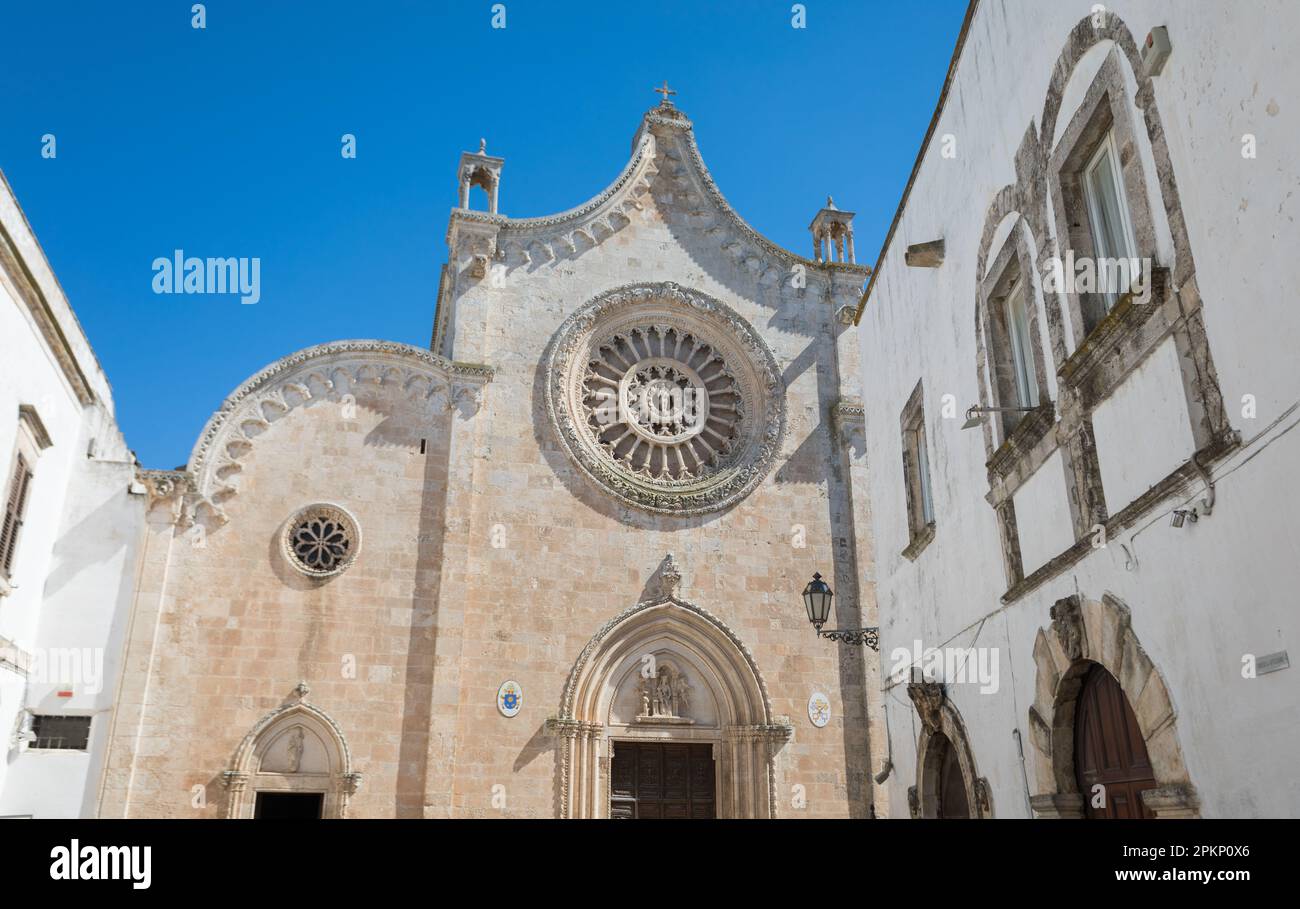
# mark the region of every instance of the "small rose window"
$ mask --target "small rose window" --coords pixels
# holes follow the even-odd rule
[[[303,509],[291,518],[285,528],[282,541],[286,559],[298,570],[311,577],[328,577],[341,573],[354,561],[360,547],[360,536],[355,520],[343,509],[331,505],[317,504]]]

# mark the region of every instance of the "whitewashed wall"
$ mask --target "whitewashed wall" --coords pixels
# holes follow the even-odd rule
[[[20,278],[0,267],[0,466],[7,486],[12,470],[20,405],[34,406],[53,443],[37,459],[12,576],[13,589],[0,602],[0,649],[15,648],[26,657],[61,659],[72,648],[87,658],[77,678],[25,673],[11,663],[0,663],[0,745],[6,756],[0,763],[0,815],[29,814],[39,817],[72,817],[93,815],[112,706],[120,671],[121,641],[129,609],[143,509],[141,498],[130,494],[134,461],[115,423],[110,387],[8,184],[0,176],[0,223],[36,284],[62,334],[64,353],[76,363],[94,400],[84,405],[20,292]],[[24,712],[92,716],[90,748],[85,752],[29,750],[17,738]],[[59,697],[60,690],[72,690],[72,697]],[[87,456],[93,438],[96,456]]]
[[[1270,428],[1300,397],[1300,369],[1295,350],[1300,318],[1295,307],[1300,189],[1294,158],[1300,135],[1295,93],[1300,67],[1290,37],[1300,25],[1300,7],[1290,3],[1118,2],[1108,4],[1140,42],[1153,26],[1168,26],[1173,54],[1154,84],[1197,266],[1206,329],[1230,423],[1242,433],[1244,448],[1217,469],[1218,501],[1212,515],[1181,529],[1171,528],[1167,512],[1182,501],[1163,502],[1151,516],[1033,592],[1004,607],[998,599],[1007,589],[980,430],[961,431],[963,409],[978,401],[975,334],[976,262],[986,211],[998,189],[1015,181],[1014,155],[1031,123],[1037,130],[1053,69],[1072,27],[1090,13],[1090,3],[985,0],[977,11],[940,120],[859,326],[884,665],[893,647],[957,645],[999,647],[1000,689],[991,695],[958,683],[948,691],[966,724],[979,774],[989,778],[996,816],[1026,816],[1035,769],[1022,770],[1016,731],[1031,761],[1027,712],[1035,697],[1034,639],[1055,600],[1077,592],[1094,599],[1108,592],[1131,607],[1133,630],[1169,686],[1182,750],[1204,816],[1300,816],[1300,784],[1293,767],[1300,736],[1300,690],[1295,667],[1247,681],[1240,676],[1242,655],[1289,650],[1293,665],[1300,655],[1295,604],[1300,558],[1292,475],[1300,453],[1300,433],[1281,435],[1297,414]],[[1109,511],[1113,514],[1190,454],[1193,447],[1173,350],[1161,348],[1096,413],[1096,438]],[[924,380],[937,535],[914,563],[899,555],[908,542],[898,417],[918,378]],[[1016,496],[1027,574],[1071,540],[1064,472],[1053,457]],[[916,782],[917,715],[902,684],[886,691],[893,770],[889,783],[894,816],[906,816],[906,790]],[[1109,41],[1084,57],[1064,94],[1057,132],[1065,127],[1107,51]],[[907,245],[945,238],[947,259],[940,268],[907,268],[902,259]],[[1174,244],[1155,194],[1157,256],[1169,266]],[[1137,116],[1147,183],[1156,171]],[[1258,158],[1242,158],[1242,135],[1255,135]],[[956,137],[956,158],[940,157],[943,136]],[[1257,415],[1242,417],[1242,398],[1255,395]],[[940,415],[946,393],[957,401],[953,418]]]

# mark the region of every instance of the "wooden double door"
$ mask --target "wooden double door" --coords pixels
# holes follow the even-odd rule
[[[613,743],[613,758],[611,764],[611,818],[716,818],[715,770],[712,744],[698,744],[618,741]]]
[[[1143,804],[1140,793],[1157,787],[1148,753],[1134,712],[1117,680],[1101,665],[1093,665],[1085,677],[1076,707],[1075,724],[1075,766],[1080,793],[1084,797],[1086,817],[1124,819],[1153,818],[1154,814]]]

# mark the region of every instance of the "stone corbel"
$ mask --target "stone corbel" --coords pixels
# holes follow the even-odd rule
[[[941,714],[946,695],[942,684],[934,681],[920,681],[908,683],[907,692],[915,707],[924,727],[932,733],[941,731]]]
[[[1064,653],[1071,663],[1083,658],[1084,627],[1079,595],[1071,595],[1057,601],[1050,609],[1051,626]]]
[[[137,469],[136,474],[137,483],[142,485],[148,498],[147,512],[152,513],[155,509],[170,514],[170,522],[183,529],[191,525],[193,517],[192,509],[188,508],[189,500],[198,492],[194,477],[186,471],[170,471]]]

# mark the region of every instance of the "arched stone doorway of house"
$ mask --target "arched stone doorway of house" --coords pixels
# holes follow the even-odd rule
[[[765,685],[750,652],[724,623],[701,608],[677,598],[667,584],[663,594],[619,613],[592,638],[577,660],[566,685],[559,716],[549,724],[558,738],[559,816],[569,818],[638,817],[646,816],[768,818],[776,815],[775,753],[793,732],[789,725],[775,723]]]
[[[1038,794],[1030,798],[1034,815],[1045,818],[1077,818],[1103,816],[1173,818],[1199,816],[1199,803],[1186,768],[1178,738],[1177,716],[1165,682],[1133,632],[1129,607],[1107,593],[1098,602],[1074,595],[1058,600],[1051,610],[1051,625],[1038,631],[1033,652],[1037,673],[1034,705],[1029,709],[1030,751]],[[1093,785],[1119,785],[1099,805],[1093,807]]]
[[[919,681],[908,684],[908,693],[922,722],[917,754],[917,785],[908,790],[912,818],[984,818],[993,816],[990,790],[987,780],[979,776],[967,733],[959,712],[949,699],[944,684],[932,681]]]

